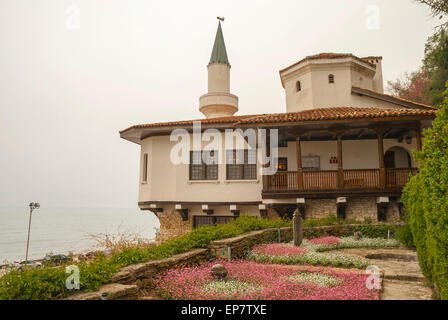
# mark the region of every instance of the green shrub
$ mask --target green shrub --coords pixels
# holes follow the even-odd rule
[[[419,163],[419,173],[410,179],[403,192],[403,199],[407,211],[410,215],[409,222],[423,274],[438,287],[442,299],[448,300],[448,151],[448,97],[441,105],[431,128],[424,131],[424,143],[422,152],[415,151],[414,156]]]
[[[346,237],[353,236],[355,232],[361,232],[363,236],[370,238],[382,238],[393,237],[399,225],[380,224],[378,225],[336,225],[329,228],[306,228],[304,231],[304,237],[309,238],[315,238],[325,236],[327,235],[341,237]]]
[[[399,241],[407,247],[412,249],[415,248],[413,237],[409,224],[407,224],[397,229],[395,237]]]

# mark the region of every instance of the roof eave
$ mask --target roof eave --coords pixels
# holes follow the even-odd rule
[[[434,107],[427,105],[400,98],[394,97],[390,95],[385,94],[371,90],[355,86],[352,86],[351,92],[355,94],[363,95],[371,98],[379,100],[406,107],[406,108],[419,109],[432,110],[436,110]]]

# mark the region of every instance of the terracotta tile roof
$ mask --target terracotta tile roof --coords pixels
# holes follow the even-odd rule
[[[324,108],[307,110],[298,112],[270,114],[249,115],[225,117],[209,119],[192,120],[168,122],[135,125],[121,131],[120,134],[124,133],[132,129],[147,128],[157,128],[173,126],[191,126],[194,121],[199,121],[203,124],[228,124],[234,126],[242,124],[262,124],[296,122],[335,120],[347,120],[366,119],[370,120],[392,118],[390,119],[403,118],[411,116],[420,116],[424,118],[434,118],[437,110],[429,109],[418,109],[404,108],[396,109],[374,108],[346,107],[338,107],[336,108]]]
[[[135,125],[121,131],[119,133],[123,133],[131,129],[136,128],[145,128],[158,127],[181,126],[187,126],[192,125],[194,121],[199,121],[203,124],[224,124],[233,123],[243,118],[250,117],[252,115],[240,115],[242,116],[237,116],[223,117],[207,119],[185,120],[179,121],[165,122],[155,123],[143,124]]]
[[[360,59],[365,60],[382,60],[383,57],[381,56],[366,56],[368,57],[363,57]]]
[[[239,120],[234,124],[261,123],[275,123],[296,122],[311,121],[334,120],[369,119],[374,119],[391,118],[411,116],[435,116],[435,110],[409,109],[410,108],[397,109],[371,108],[349,107],[339,107],[337,108],[328,108],[314,109],[291,113],[267,114]]]
[[[303,62],[311,60],[326,59],[333,59],[348,58],[350,57],[367,64],[375,68],[376,68],[376,65],[369,62],[367,59],[371,57],[361,58],[357,57],[350,53],[319,53],[319,54],[308,56],[289,66],[281,70],[280,69],[280,73],[289,69]]]

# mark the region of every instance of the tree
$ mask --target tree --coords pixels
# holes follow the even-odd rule
[[[429,86],[429,98],[432,104],[440,104],[443,100],[443,93],[445,90],[445,84],[448,79],[448,33],[446,29],[442,28],[432,36],[428,40],[425,46],[425,56],[423,62],[423,69],[427,71],[430,79]]]
[[[439,108],[436,119],[432,122],[432,128],[424,130],[423,148],[421,152],[414,150],[414,158],[419,162],[419,173],[410,179],[403,192],[402,198],[409,216],[409,223],[418,255],[420,266],[424,275],[437,286],[442,299],[448,300],[448,152],[448,88],[444,93],[446,98]],[[448,87],[448,80],[445,85]]]
[[[448,79],[448,33],[447,28],[440,28],[435,34],[429,37],[425,47],[423,65],[419,70],[410,74],[405,74],[405,80],[399,79],[388,82],[388,89],[393,95],[418,102],[433,105],[439,105],[443,100],[443,93],[445,90],[445,83]]]
[[[433,17],[438,17],[439,19],[443,19],[447,14],[448,16],[448,1],[444,0],[415,0],[419,3],[424,4],[430,7]],[[448,22],[446,22],[441,25],[447,25]]]
[[[431,104],[430,94],[429,89],[430,80],[427,72],[422,69],[418,69],[420,70],[410,73],[405,73],[403,79],[400,78],[394,81],[387,81],[387,90],[391,92],[395,96],[413,101],[420,103],[427,104]]]

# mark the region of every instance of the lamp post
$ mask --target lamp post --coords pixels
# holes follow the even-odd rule
[[[40,208],[40,204],[38,203],[31,202],[29,205],[30,209],[29,221],[28,232],[27,244],[26,253],[25,264],[25,268],[27,267],[28,263],[28,255],[29,247],[30,233],[32,214],[33,210]]]

